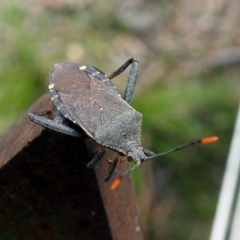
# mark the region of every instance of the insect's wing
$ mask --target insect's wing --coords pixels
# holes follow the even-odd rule
[[[64,115],[63,111],[67,112],[67,118],[81,127],[90,136],[94,138],[94,134],[104,125],[109,124],[118,118],[122,113],[132,109],[118,94],[114,86],[110,86],[98,80],[80,69],[80,65],[71,63],[59,63],[54,66],[49,79],[50,92],[56,95],[55,99],[56,99],[61,103],[58,108]]]

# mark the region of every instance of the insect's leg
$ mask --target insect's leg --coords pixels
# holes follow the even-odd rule
[[[136,86],[138,75],[139,64],[139,60],[135,57],[133,57],[126,62],[118,69],[114,72],[108,76],[107,75],[108,79],[111,79],[117,76],[123,72],[131,63],[132,65],[129,75],[123,99],[128,103],[130,103],[132,99],[133,94]]]
[[[94,165],[95,164],[99,161],[100,161],[103,156],[104,156],[105,152],[104,151],[100,151],[102,152],[97,153],[90,161],[87,165],[88,168],[92,168]]]
[[[106,77],[110,80],[119,75],[133,62],[135,58],[134,57],[130,59],[125,62],[121,67],[116,70],[111,74],[107,76]]]
[[[78,131],[75,129],[61,123],[57,122],[51,120],[41,116],[39,113],[29,113],[28,116],[32,121],[42,126],[53,130],[64,134],[76,137],[82,137],[82,134]]]
[[[109,168],[104,178],[105,183],[106,182],[110,179],[114,172],[118,164],[119,160],[117,159],[116,159],[114,161],[110,163]]]
[[[133,58],[132,65],[128,78],[127,84],[124,95],[123,99],[129,104],[131,102],[136,85],[138,76],[139,64],[139,60],[138,60],[135,58]]]
[[[64,117],[64,116],[60,111],[56,110],[55,110],[52,115],[52,118],[54,122],[62,124],[67,125],[69,124],[69,120]]]
[[[47,115],[51,114],[52,110],[50,109],[46,109],[48,110],[44,110],[40,112],[34,113],[37,114],[39,116]]]

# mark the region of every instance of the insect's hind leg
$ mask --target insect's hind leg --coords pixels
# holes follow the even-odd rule
[[[57,115],[56,116],[53,121],[44,117],[41,116],[44,115],[49,112],[45,111],[42,111],[44,112],[36,113],[28,113],[28,118],[29,116],[30,120],[42,126],[58,132],[68,135],[76,137],[82,137],[82,135],[80,132],[73,128],[63,123],[63,119],[61,119],[61,116]]]
[[[130,72],[128,78],[127,84],[124,95],[123,99],[128,103],[130,103],[132,99],[133,95],[136,86],[138,75],[139,65],[139,61],[135,56],[127,61],[118,69],[114,72],[108,76],[107,76],[110,80],[115,77],[122,73],[130,64],[132,64]]]

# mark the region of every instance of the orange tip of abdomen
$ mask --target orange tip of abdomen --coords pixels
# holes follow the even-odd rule
[[[218,141],[219,138],[216,136],[212,136],[210,137],[202,138],[200,141],[201,144],[207,144],[212,143]]]

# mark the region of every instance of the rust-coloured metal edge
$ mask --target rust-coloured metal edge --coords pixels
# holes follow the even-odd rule
[[[0,240],[11,239],[37,240],[43,239],[47,240],[74,239],[109,239],[120,240],[124,239],[139,240],[144,239],[143,232],[141,227],[130,177],[126,176],[119,188],[113,191],[110,188],[110,183],[105,183],[103,179],[108,167],[106,159],[113,159],[112,155],[117,153],[108,150],[104,160],[100,161],[94,169],[87,169],[86,164],[89,160],[89,151],[94,151],[95,144],[86,147],[84,140],[68,136],[45,129],[31,122],[25,112],[0,138],[0,236]],[[44,94],[27,112],[39,111],[53,108],[48,94]],[[127,164],[119,164],[117,172],[122,172],[127,168]]]

